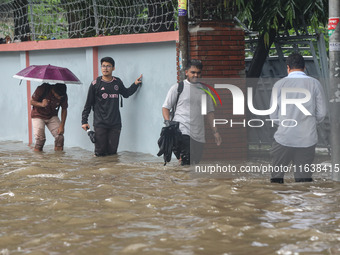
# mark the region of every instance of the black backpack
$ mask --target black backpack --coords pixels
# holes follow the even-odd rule
[[[182,81],[181,80],[178,84],[177,91],[177,97],[175,105],[173,107],[170,111],[170,120],[172,121],[174,117],[178,102],[180,95],[183,91],[184,86],[184,82]]]

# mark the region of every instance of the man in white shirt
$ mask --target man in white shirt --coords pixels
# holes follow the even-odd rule
[[[303,57],[298,53],[293,53],[286,60],[288,76],[280,80],[274,85],[273,90],[277,88],[277,109],[269,116],[273,121],[279,124],[278,129],[274,135],[275,140],[272,147],[271,152],[275,169],[280,169],[280,171],[273,171],[271,177],[271,182],[278,183],[284,183],[284,174],[283,167],[293,163],[294,176],[296,182],[313,182],[311,165],[315,156],[315,148],[318,141],[317,128],[317,124],[323,121],[327,111],[325,97],[322,86],[318,80],[308,76],[304,73],[305,65]],[[301,101],[308,93],[302,93],[307,91],[312,95],[310,99],[299,107],[294,104],[289,104],[285,105],[286,109],[286,114],[282,112],[281,98],[283,89],[288,91],[299,90],[302,92],[291,92],[285,93],[286,97],[291,101]],[[284,120],[285,125],[282,124]]]
[[[205,134],[204,117],[201,113],[201,102],[202,94],[206,93],[202,90],[203,85],[197,81],[201,77],[201,73],[203,66],[200,60],[189,60],[185,71],[187,79],[183,83],[183,90],[178,99],[177,106],[176,103],[179,91],[177,91],[179,84],[176,84],[171,87],[164,102],[162,110],[163,117],[166,124],[170,119],[170,110],[175,106],[176,109],[173,120],[179,122],[180,124],[179,128],[182,133],[182,140],[180,148],[180,159],[182,165],[189,165],[190,163],[199,163],[202,156],[203,148],[205,141]],[[213,133],[214,135],[216,144],[220,145],[222,141],[216,127],[213,127],[214,113],[214,108],[210,97],[207,101],[207,117]]]

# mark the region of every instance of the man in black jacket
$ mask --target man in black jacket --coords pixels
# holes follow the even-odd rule
[[[105,57],[101,59],[101,70],[103,75],[92,82],[89,88],[87,99],[82,114],[82,127],[85,131],[90,128],[87,120],[92,108],[94,112],[94,127],[96,143],[95,144],[95,156],[103,156],[116,154],[118,146],[121,129],[121,118],[119,108],[119,95],[121,95],[125,98],[127,98],[135,93],[141,82],[142,75],[138,78],[135,81],[129,88],[126,88],[122,82],[118,77],[114,77],[112,74],[115,68],[115,61],[110,57]]]

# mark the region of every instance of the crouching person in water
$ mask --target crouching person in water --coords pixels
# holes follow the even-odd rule
[[[68,101],[66,90],[66,85],[58,83],[54,85],[52,85],[45,83],[37,87],[37,88],[33,94],[31,100],[31,104],[33,107],[31,114],[32,121],[33,125],[33,130],[35,141],[34,151],[42,151],[46,140],[45,131],[45,125],[47,127],[55,139],[55,151],[62,151],[64,144],[64,129],[67,115]],[[58,117],[58,112],[60,107],[62,108],[61,115],[61,121]]]

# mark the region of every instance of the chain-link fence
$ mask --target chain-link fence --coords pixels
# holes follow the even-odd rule
[[[69,0],[2,0],[0,3],[0,36],[2,44],[5,39],[15,41],[74,38],[90,37],[95,36],[152,32],[173,31],[177,29],[177,0]]]

